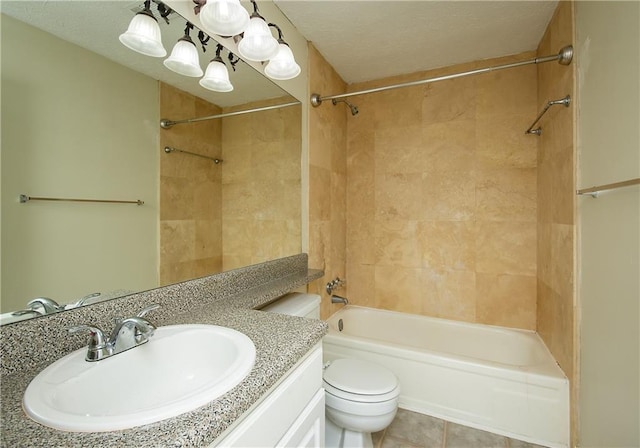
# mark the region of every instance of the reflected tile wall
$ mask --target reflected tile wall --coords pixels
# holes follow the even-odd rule
[[[220,216],[222,195],[220,167],[205,159],[180,153],[165,154],[162,150],[160,161],[160,285],[166,285],[222,271],[222,223]],[[160,130],[160,149],[169,146],[212,157],[221,157],[221,122],[214,120]],[[180,119],[217,114],[221,112],[220,108],[201,99],[160,82],[160,116],[172,119]]]
[[[519,68],[351,98],[361,111],[357,117],[347,116],[347,271],[349,298],[352,303],[424,315],[528,329],[536,329],[536,260],[537,166],[535,137],[524,135],[524,131],[537,114],[537,83],[535,66]],[[353,91],[533,58],[536,54],[530,53],[352,85],[347,89]],[[339,91],[329,88],[320,91]]]
[[[222,155],[223,161],[222,180],[222,268],[227,270],[301,253],[301,106],[292,106],[285,108],[222,118]],[[237,107],[223,109],[224,113],[291,102],[291,98],[287,97],[245,104]]]

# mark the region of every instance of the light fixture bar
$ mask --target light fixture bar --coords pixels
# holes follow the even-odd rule
[[[310,99],[312,106],[317,107],[325,100],[339,99],[354,96],[379,92],[400,88],[414,86],[463,77],[472,75],[481,74],[504,69],[514,68],[527,65],[556,61],[562,65],[570,65],[573,55],[573,47],[570,45],[561,49],[558,54],[519,62],[490,67],[479,69],[432,78],[380,87],[376,88],[353,92],[328,96],[322,96],[316,93],[312,94]]]
[[[192,123],[209,120],[228,117],[246,114],[255,112],[271,110],[293,106],[301,104],[298,100],[294,102],[288,103],[245,110],[214,115],[203,117],[175,121],[167,119],[162,119],[160,122],[160,126],[164,129],[169,129],[175,125],[180,124]]]

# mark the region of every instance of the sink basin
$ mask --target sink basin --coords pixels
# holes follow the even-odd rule
[[[177,325],[159,327],[147,343],[97,362],[85,362],[86,348],[71,353],[47,367],[34,378],[27,388],[23,401],[25,411],[34,421],[59,430],[81,432],[97,432],[119,430],[147,424],[169,418],[200,407],[224,394],[241,382],[252,369],[255,359],[255,346],[247,336],[233,329],[210,325]]]

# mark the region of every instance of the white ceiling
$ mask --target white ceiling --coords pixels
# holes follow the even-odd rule
[[[276,4],[306,39],[311,41],[347,83],[357,82],[419,71],[466,62],[508,55],[536,49],[558,1],[504,1],[346,0],[275,0]],[[235,88],[232,93],[214,93],[199,87],[197,79],[180,76],[165,68],[161,59],[139,55],[120,44],[117,37],[126,29],[135,9],[140,7],[144,0],[112,0],[52,1],[48,0],[16,1],[0,0],[1,12],[95,52],[142,73],[165,82],[224,107],[258,100],[283,96],[285,92],[245,63],[237,64],[238,71],[230,75]],[[164,46],[169,51],[183,32],[184,22],[175,13],[169,27],[160,19]],[[211,43],[207,52],[200,57],[203,70],[216,49]]]
[[[276,4],[297,28],[319,51],[347,83],[351,83],[410,73],[467,62],[515,54],[536,49],[558,1],[405,1],[395,0],[377,1],[355,0],[275,0]]]

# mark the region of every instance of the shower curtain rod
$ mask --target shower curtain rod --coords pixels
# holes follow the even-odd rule
[[[573,47],[569,45],[562,48],[557,54],[539,58],[513,63],[490,67],[479,69],[432,78],[375,88],[353,92],[328,96],[322,96],[317,93],[313,93],[310,99],[312,106],[317,107],[321,105],[324,100],[329,100],[346,98],[354,96],[373,93],[400,88],[420,85],[440,81],[458,78],[471,75],[480,74],[503,69],[514,68],[526,65],[556,61],[563,65],[570,65],[573,55]]]
[[[167,119],[161,119],[160,126],[164,129],[169,129],[175,125],[180,124],[193,123],[208,120],[228,117],[246,114],[255,112],[264,111],[287,107],[301,104],[298,100],[294,102],[288,103],[245,110],[202,117],[175,121]]]

